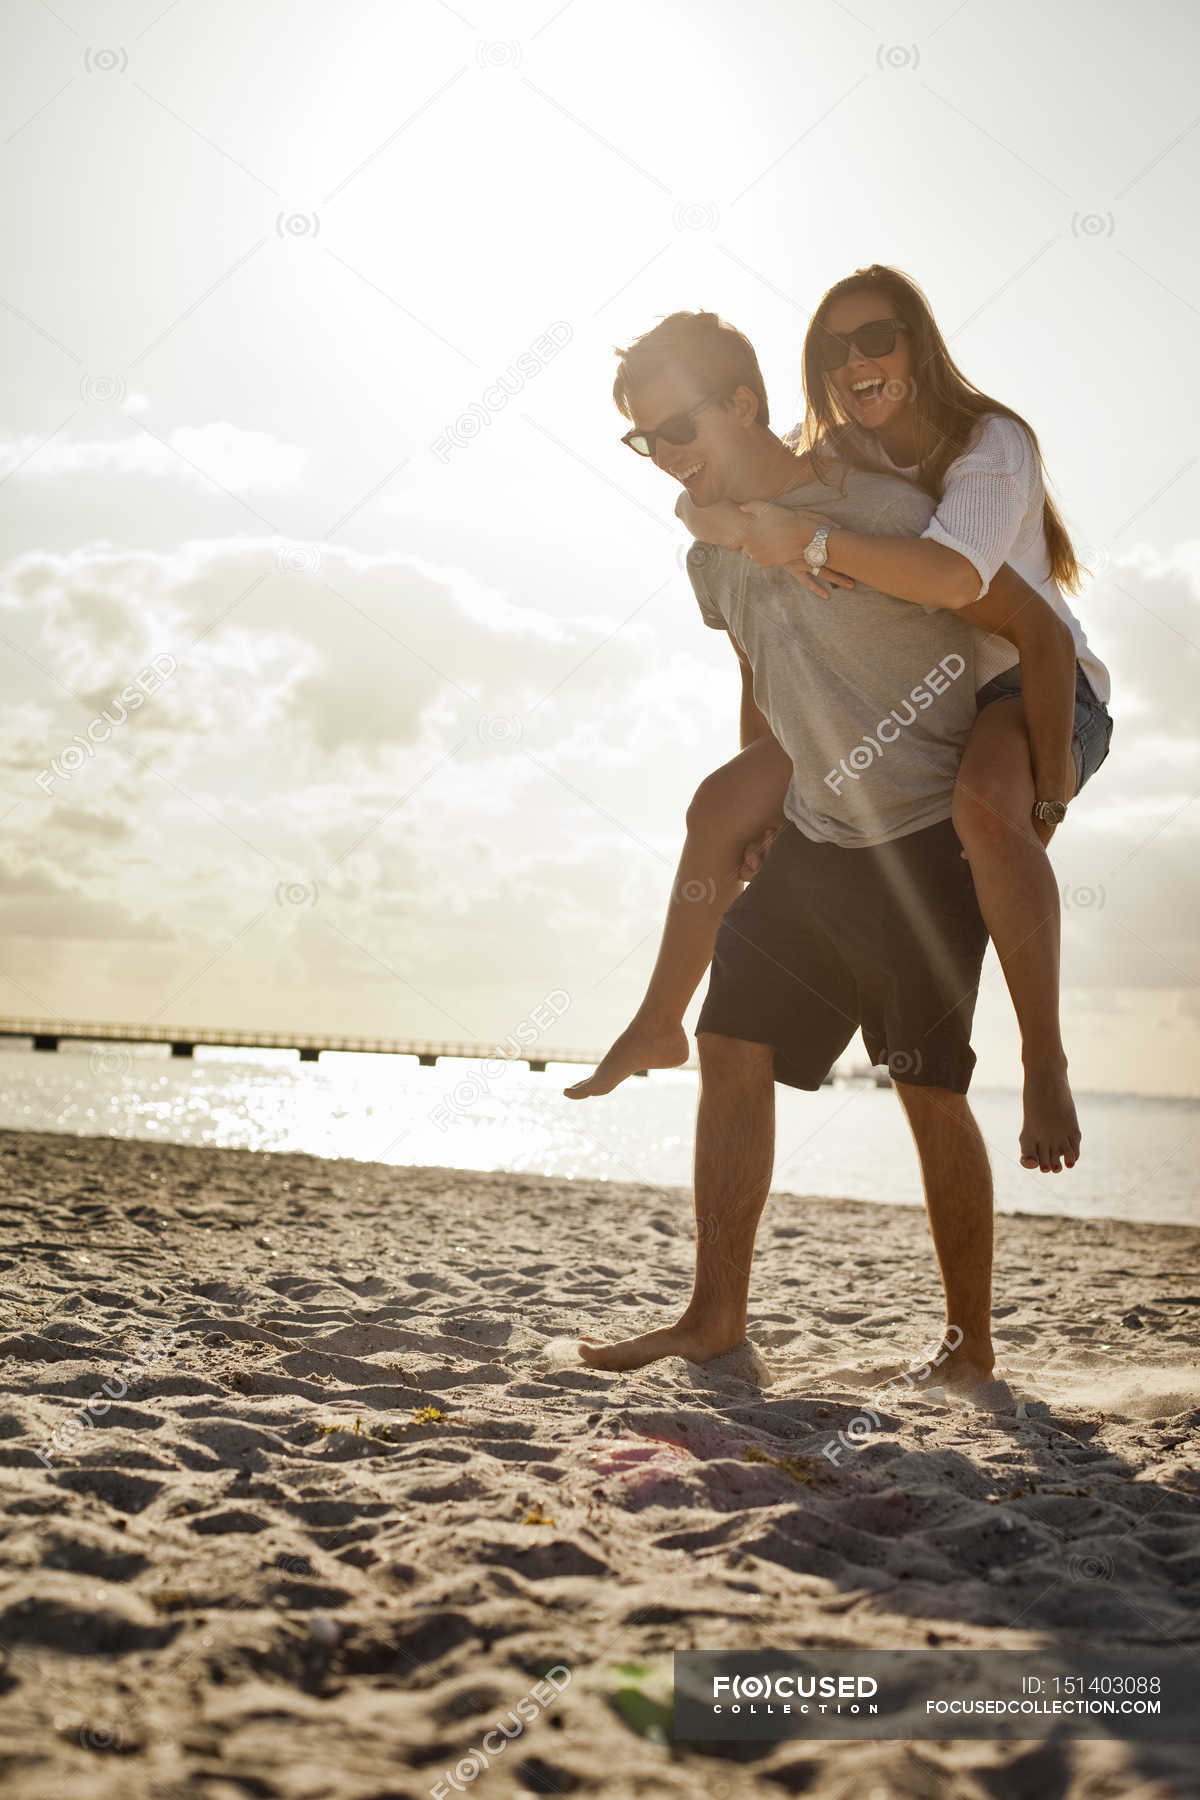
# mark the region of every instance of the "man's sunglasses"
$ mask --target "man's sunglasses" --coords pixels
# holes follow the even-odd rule
[[[845,365],[853,346],[864,358],[873,359],[890,354],[895,346],[897,332],[909,330],[905,322],[892,318],[868,321],[845,335],[833,333],[823,326],[816,326],[814,336],[814,348],[819,365],[824,372],[831,372]]]
[[[693,442],[697,434],[693,416],[725,396],[713,393],[688,410],[671,416],[653,430],[632,429],[621,438],[621,442],[643,457],[653,457],[659,439],[674,446],[680,446]]]

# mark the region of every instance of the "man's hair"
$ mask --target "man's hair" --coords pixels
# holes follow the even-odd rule
[[[758,400],[757,423],[765,428],[770,423],[767,396],[757,357],[748,337],[713,312],[680,312],[662,318],[661,322],[625,348],[614,347],[620,360],[613,390],[614,401],[624,417],[633,420],[632,395],[636,387],[660,374],[669,364],[681,367],[695,380],[703,394],[718,393],[727,399],[742,385],[753,391]]]

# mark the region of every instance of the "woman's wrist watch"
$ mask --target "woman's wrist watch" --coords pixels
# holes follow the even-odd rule
[[[822,524],[814,533],[803,553],[804,559],[811,573],[817,574],[827,561],[827,543],[830,527]]]
[[[1039,799],[1033,803],[1032,815],[1035,820],[1057,826],[1063,823],[1067,815],[1067,806],[1064,801]]]

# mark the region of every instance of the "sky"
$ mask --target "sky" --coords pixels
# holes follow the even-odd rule
[[[8,1017],[335,1032],[491,1045],[550,1007],[556,1047],[602,1047],[631,1014],[649,971],[692,792],[737,747],[738,673],[727,643],[699,621],[667,478],[623,449],[610,391],[618,346],[678,308],[716,309],[755,341],[779,430],[798,417],[802,336],[822,291],[858,265],[891,262],[919,280],[965,373],[1032,422],[1073,540],[1095,574],[1076,606],[1114,681],[1112,753],[1058,834],[1067,1048],[1080,1087],[1176,1095],[1200,1092],[1200,454],[1195,448],[1200,122],[1194,78],[1200,26],[1191,0],[987,5],[981,0],[743,0],[376,4],[8,1],[0,66],[0,193],[5,239],[0,407],[0,1012]],[[1019,1049],[1001,974],[989,957],[977,1015],[978,1081],[1014,1085]]]

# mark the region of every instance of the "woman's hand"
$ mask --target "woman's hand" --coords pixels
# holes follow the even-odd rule
[[[818,515],[760,500],[751,500],[742,504],[739,510],[747,517],[742,539],[742,552],[763,567],[778,567],[800,559],[819,525],[827,522]]]
[[[741,544],[742,553],[764,567],[785,567],[800,584],[819,597],[828,598],[829,587],[854,588],[854,579],[826,565],[816,577],[803,560],[803,553],[820,525],[834,526],[837,522],[817,513],[756,500],[743,503],[738,510],[747,517]]]
[[[774,841],[784,822],[782,814],[778,824],[768,828],[756,839],[745,846],[738,872],[738,878],[748,883],[759,872]]]

